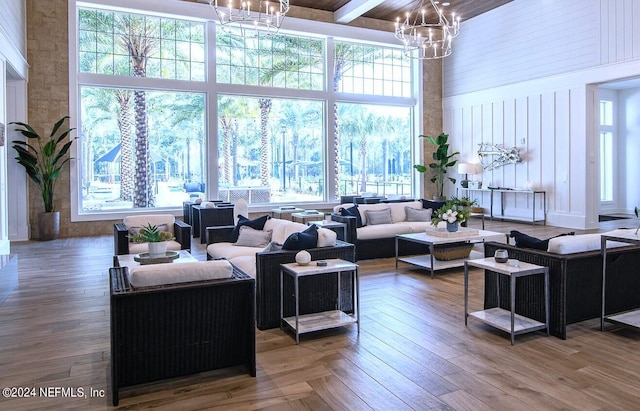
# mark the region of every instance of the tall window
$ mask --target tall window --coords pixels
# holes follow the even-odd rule
[[[600,140],[600,201],[613,202],[614,160],[613,149],[614,145],[613,138],[614,140],[613,101],[609,100],[600,100],[599,130]]]
[[[183,201],[199,196],[233,201],[244,197],[251,205],[333,202],[339,195],[373,192],[380,194],[412,195],[413,111],[417,103],[413,63],[396,47],[332,39],[329,35],[283,32],[271,38],[262,34],[245,38],[207,29],[213,22],[196,21],[202,17],[173,17],[148,12],[79,7],[76,32],[76,84],[80,137],[78,213],[94,214],[143,208],[180,208]]]

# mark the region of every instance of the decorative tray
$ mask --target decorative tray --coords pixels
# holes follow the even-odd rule
[[[430,228],[426,229],[426,234],[437,237],[448,238],[460,238],[464,237],[475,236],[479,234],[479,232],[477,229],[473,229],[461,227],[455,232],[450,232],[445,229]]]
[[[179,258],[179,253],[175,251],[166,251],[165,256],[157,257],[151,257],[148,252],[137,254],[134,257],[134,261],[138,262],[142,265],[150,264],[169,263],[173,262],[175,259]]]

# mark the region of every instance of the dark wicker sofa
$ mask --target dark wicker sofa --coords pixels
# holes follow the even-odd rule
[[[193,374],[205,371],[241,365],[245,367],[251,376],[256,376],[255,337],[255,280],[234,267],[232,278],[135,289],[129,285],[126,266],[110,268],[111,340],[111,360],[112,400],[114,405],[118,405],[120,388],[164,379]]]
[[[486,257],[493,256],[497,248],[507,249],[509,258],[548,267],[550,271],[550,334],[563,339],[567,339],[567,325],[586,320],[600,317],[602,300],[602,256],[600,250],[563,254],[558,254],[494,242],[486,242],[484,248]],[[605,312],[611,313],[640,307],[640,276],[638,272],[640,265],[640,249],[627,247],[607,250],[607,291]],[[516,313],[544,322],[544,287],[542,276],[529,276],[518,280],[516,287]],[[510,296],[508,278],[501,276],[497,279],[495,272],[485,271],[485,286],[484,305],[485,309],[499,306],[509,310]],[[499,286],[500,302],[496,291]]]
[[[262,330],[280,327],[280,306],[281,302],[280,281],[280,264],[295,262],[295,256],[298,251],[288,250],[281,250],[268,252],[259,252],[255,254],[256,274],[256,311],[257,327]],[[335,309],[337,304],[337,278],[334,274],[304,278],[300,283],[300,314],[303,314]],[[338,240],[335,246],[307,249],[313,260],[333,259],[337,258],[353,262],[355,261],[355,245]],[[341,280],[342,306],[338,308],[346,312],[353,312],[352,300],[354,283],[353,275],[342,275]],[[283,307],[285,316],[293,315],[295,308],[295,304],[293,296],[293,281],[290,276],[285,276],[283,285],[284,295]],[[207,244],[227,241],[233,226],[225,227],[207,227]],[[208,259],[212,258],[207,254]]]

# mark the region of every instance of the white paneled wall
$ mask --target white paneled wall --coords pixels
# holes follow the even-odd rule
[[[519,148],[523,162],[482,174],[484,185],[518,188],[525,188],[530,184],[547,191],[547,222],[552,225],[576,228],[592,228],[596,226],[599,206],[597,125],[597,83],[628,77],[640,76],[640,0],[516,0],[462,24],[462,34],[454,42],[454,52],[443,63],[444,109],[444,131],[450,134],[451,148],[461,152],[460,161],[477,161],[478,144],[483,142]],[[524,196],[506,196],[505,201],[505,214],[523,217],[532,215],[531,202]],[[480,199],[483,206],[489,207],[487,194]],[[451,195],[456,189],[449,187]]]
[[[25,0],[1,0],[1,7],[2,11],[0,14],[0,33],[10,42],[12,47],[16,49],[21,55],[26,55],[26,34],[24,21],[26,21]]]

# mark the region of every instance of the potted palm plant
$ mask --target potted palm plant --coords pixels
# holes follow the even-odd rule
[[[418,137],[427,138],[430,143],[436,147],[436,148],[432,156],[433,162],[429,163],[428,166],[417,164],[413,166],[418,172],[424,173],[431,169],[434,174],[429,180],[436,185],[436,193],[434,196],[434,200],[440,201],[444,200],[444,183],[447,179],[455,184],[456,179],[446,175],[448,168],[455,166],[457,159],[453,158],[460,153],[459,152],[449,153],[448,134],[442,133],[436,137],[421,135]]]
[[[10,123],[22,127],[15,129],[26,137],[27,141],[13,140],[13,147],[17,152],[16,160],[25,168],[27,174],[36,186],[40,190],[44,205],[44,212],[39,214],[38,221],[39,239],[44,240],[51,240],[57,238],[59,234],[59,211],[55,210],[54,200],[55,186],[63,167],[71,158],[65,156],[72,145],[73,139],[66,140],[73,128],[66,129],[62,127],[64,121],[70,117],[66,115],[55,123],[49,137],[43,137],[28,124],[20,122]]]
[[[131,240],[135,243],[148,243],[148,248],[149,256],[152,258],[164,257],[166,255],[167,247],[167,241],[173,241],[174,237],[169,231],[161,231],[158,226],[149,223],[148,225],[141,227],[137,233],[131,235]]]

